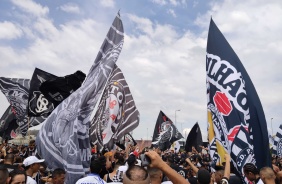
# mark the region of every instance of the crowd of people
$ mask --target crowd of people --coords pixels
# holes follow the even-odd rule
[[[117,149],[110,151],[106,151],[98,152],[96,147],[93,147],[89,173],[77,181],[72,182],[78,184],[101,184],[110,183],[115,184],[119,183],[132,184],[130,183],[139,184],[189,184],[239,184],[243,183],[240,177],[234,173],[234,167],[231,161],[230,155],[226,154],[225,157],[226,162],[221,166],[216,166],[214,169],[210,167],[210,158],[206,148],[202,148],[203,152],[199,152],[193,147],[191,152],[180,151],[177,153],[173,150],[161,151],[157,149],[144,148],[143,143],[138,146],[127,145],[126,150]],[[64,184],[66,172],[63,168],[53,168],[53,170],[48,170],[45,159],[40,159],[36,154],[36,148],[35,141],[31,140],[28,146],[8,144],[7,142],[3,142],[0,146],[0,184]],[[265,167],[258,170],[254,164],[248,163],[244,166],[244,175],[250,184],[260,183],[269,184],[279,184],[282,176],[282,160],[273,157],[272,162],[272,168]]]

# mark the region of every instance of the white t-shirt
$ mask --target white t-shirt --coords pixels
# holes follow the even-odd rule
[[[26,184],[37,184],[37,183],[34,179],[29,176],[27,176],[27,179]]]
[[[99,175],[95,174],[89,174],[85,177],[80,179],[75,183],[78,184],[106,184],[106,182],[102,179],[101,179]]]

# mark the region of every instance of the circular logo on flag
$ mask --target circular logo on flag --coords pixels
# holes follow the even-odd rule
[[[230,102],[225,93],[224,93],[217,91],[213,98],[213,100],[219,112],[221,112],[223,115],[228,116],[232,110],[232,106]]]

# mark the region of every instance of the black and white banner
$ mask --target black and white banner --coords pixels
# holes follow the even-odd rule
[[[124,40],[123,27],[119,14],[118,13],[108,33],[90,70],[82,86],[57,106],[57,107],[48,117],[42,126],[36,139],[36,143],[39,155],[47,161],[46,164],[51,169],[60,168],[64,168],[67,174],[66,176],[65,183],[72,184],[89,172],[90,157],[91,157],[89,136],[90,118],[92,112],[112,71],[122,49]]]
[[[273,154],[274,154],[281,158],[282,156],[282,123],[279,127],[279,128],[274,139],[273,148]]]
[[[156,123],[152,140],[152,144],[153,146],[158,148],[163,151],[169,149],[174,142],[182,138],[183,138],[182,134],[178,131],[176,127],[168,117],[161,111],[160,110]]]
[[[24,136],[25,136],[29,127],[32,127],[37,125],[44,121],[46,119],[43,117],[34,117],[28,118],[27,111],[28,98],[29,94],[30,80],[28,79],[6,78],[2,77],[0,79],[0,88],[8,100],[17,119],[17,123],[20,128],[20,133]]]
[[[221,165],[224,161],[224,154],[229,152],[237,172],[243,177],[243,166],[247,163],[252,163],[256,165],[258,169],[265,166],[271,166],[267,127],[265,118],[261,103],[252,82],[240,60],[211,18],[207,44],[206,65],[207,102],[208,116],[208,134],[210,149],[210,155],[214,162]]]
[[[117,142],[125,135],[136,128],[139,124],[139,112],[137,109],[128,85],[125,79],[121,70],[115,65],[115,67],[111,75],[104,91],[97,111],[91,123],[90,134],[91,144],[94,145],[96,144],[99,150],[106,149],[111,150],[116,142]]]
[[[46,117],[52,112],[54,108],[54,104],[47,99],[46,98],[41,92],[39,89],[42,83],[48,80],[56,79],[58,77],[54,75],[37,68],[35,68],[32,78],[30,82],[29,96],[28,105],[28,115],[31,116],[42,116]]]

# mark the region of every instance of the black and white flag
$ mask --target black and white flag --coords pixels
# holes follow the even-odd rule
[[[28,79],[8,78],[0,77],[0,89],[4,94],[9,102],[17,119],[17,124],[19,125],[21,134],[25,136],[29,127],[35,126],[39,124],[45,120],[43,117],[36,117],[28,118],[27,111],[28,98],[29,94],[30,80]]]
[[[253,84],[247,72],[237,55],[229,44],[212,19],[211,18],[208,36],[206,59],[206,72],[208,123],[208,134],[210,149],[210,155],[214,163],[216,162],[221,165],[224,161],[224,154],[229,153],[237,172],[244,180],[243,167],[246,163],[252,163],[256,165],[258,169],[267,166],[271,166],[270,158],[269,143],[266,121],[260,100]]]
[[[87,76],[83,85],[57,106],[55,110],[50,114],[42,126],[36,138],[36,143],[39,155],[47,161],[46,164],[50,169],[63,168],[67,172],[65,183],[73,184],[86,173],[89,172],[90,157],[91,157],[89,136],[90,118],[92,112],[96,104],[109,76],[110,75],[122,49],[124,38],[123,27],[119,12],[111,27]]]
[[[42,116],[46,117],[52,112],[54,108],[54,104],[47,99],[46,98],[39,89],[39,88],[43,82],[45,82],[47,80],[52,80],[58,78],[58,77],[54,75],[37,68],[35,68],[32,78],[30,82],[29,96],[28,103],[28,115],[31,116]]]
[[[274,154],[281,158],[282,156],[282,123],[279,127],[279,128],[274,139],[273,150],[273,154]]]
[[[94,145],[96,144],[99,150],[106,149],[111,150],[116,142],[117,142],[125,135],[136,128],[139,124],[139,112],[137,109],[128,85],[125,79],[121,70],[115,65],[114,69],[109,79],[105,89],[102,96],[98,109],[91,123],[90,134],[91,144]]]
[[[160,112],[156,122],[154,133],[153,135],[152,142],[153,147],[157,147],[161,150],[163,151],[169,149],[173,143],[174,142],[182,138],[183,138],[182,134],[178,131],[176,127],[170,119],[161,111]]]
[[[130,133],[127,133],[127,134],[123,136],[120,140],[121,141],[119,141],[115,144],[120,148],[124,150],[125,150],[128,145],[136,146],[137,144],[137,143]]]
[[[6,97],[10,104],[13,109],[15,116],[16,116],[18,125],[20,126],[21,132],[24,135],[26,135],[28,127],[28,119],[26,115],[26,111],[28,99],[29,81],[31,80],[27,79],[23,79],[9,78],[0,77],[0,88],[3,93]]]

